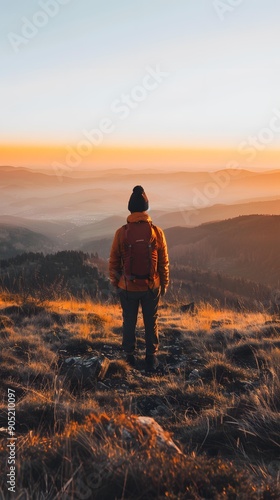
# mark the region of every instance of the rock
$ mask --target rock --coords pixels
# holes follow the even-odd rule
[[[141,416],[136,417],[136,421],[144,431],[148,431],[151,433],[156,435],[156,439],[157,443],[160,447],[167,447],[171,450],[179,454],[182,454],[181,450],[178,447],[170,437],[170,435],[151,417]]]
[[[182,454],[181,451],[171,438],[169,433],[164,430],[152,417],[132,415],[126,419],[120,418],[112,419],[106,426],[106,433],[112,438],[119,439],[123,444],[124,442],[131,448],[137,449],[140,446],[149,446],[149,441],[152,441],[152,445],[161,448],[168,448],[168,452],[174,452],[178,454]]]
[[[63,362],[61,366],[61,374],[65,374],[66,377],[70,379],[72,383],[82,386],[90,386],[94,385],[95,381],[104,379],[110,364],[110,360],[103,355],[86,358],[79,356],[66,358]]]
[[[198,370],[196,369],[194,369],[189,375],[189,380],[195,380],[201,377],[200,376],[200,375]]]
[[[201,375],[197,369],[194,369],[189,375],[188,379],[186,380],[189,384],[194,385],[201,384],[202,380]]]

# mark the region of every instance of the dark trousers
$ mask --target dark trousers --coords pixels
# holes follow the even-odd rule
[[[145,330],[146,354],[154,354],[158,349],[159,339],[157,322],[158,312],[158,307],[160,292],[160,288],[156,289],[136,292],[132,291],[120,290],[120,300],[122,308],[123,318],[123,338],[122,347],[127,354],[133,354],[136,346],[136,334],[135,334],[139,305],[141,305]]]

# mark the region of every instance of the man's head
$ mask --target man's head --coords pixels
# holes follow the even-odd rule
[[[149,202],[144,190],[142,186],[136,186],[133,188],[133,192],[130,197],[128,204],[128,209],[131,213],[136,212],[143,212],[148,210],[149,206]]]

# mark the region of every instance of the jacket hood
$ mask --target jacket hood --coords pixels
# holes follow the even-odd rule
[[[137,222],[141,221],[150,222],[151,224],[152,220],[151,217],[145,212],[134,212],[127,217],[127,222]]]

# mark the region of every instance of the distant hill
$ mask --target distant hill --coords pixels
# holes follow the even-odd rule
[[[22,243],[24,245],[28,241],[27,237],[28,233],[23,230],[28,230],[32,233],[38,233],[45,236],[52,241],[52,250],[72,249],[79,250],[85,249],[91,253],[95,240],[106,238],[111,242],[116,229],[126,223],[126,217],[117,216],[111,216],[95,222],[78,226],[70,222],[57,220],[53,221],[40,220],[6,215],[7,216],[0,216],[0,228],[3,227],[3,230],[8,231],[12,239],[16,230],[22,229],[24,234],[27,236]],[[23,251],[29,251],[28,247]]]
[[[150,206],[153,212],[163,210],[167,213],[174,212],[174,217],[170,216],[167,224],[164,218],[158,223],[165,227],[176,224],[197,225],[210,219],[215,220],[250,213],[268,213],[269,207],[240,207],[239,213],[237,207],[231,211],[225,207],[232,204],[270,200],[279,197],[280,171],[262,172],[253,172],[242,169],[227,169],[214,172],[194,172],[184,171],[162,172],[150,170],[139,171],[116,169],[118,170],[80,172],[62,169],[62,175],[50,168],[43,173],[32,169],[0,166],[0,212],[6,215],[48,220],[66,220],[81,225],[87,222],[116,215],[122,215],[127,209],[127,202],[134,186],[138,184],[143,185],[150,201]],[[208,214],[206,210],[214,206],[212,213]],[[220,211],[218,205],[224,205]],[[219,214],[224,210],[224,215]]]
[[[5,215],[0,215],[0,225],[3,224],[13,227],[20,227],[31,230],[31,231],[38,232],[50,238],[54,238],[63,239],[63,235],[70,230],[76,227],[73,223],[66,221],[61,221],[57,220],[51,222],[51,221],[35,219],[31,219],[20,217]]]
[[[260,215],[280,215],[280,199],[273,199],[271,200],[257,201],[247,202],[229,205],[223,204],[216,204],[212,206],[204,208],[189,210],[182,210],[163,214],[158,216],[156,220],[156,224],[160,225],[163,229],[175,226],[183,226],[188,227],[193,226],[197,226],[204,223],[214,221],[218,221],[243,215],[259,214]]]
[[[8,188],[9,186],[17,188],[22,189],[33,187],[44,186],[50,186],[59,183],[56,175],[49,175],[37,172],[31,169],[24,168],[20,167],[4,166],[0,166],[0,188]],[[67,177],[64,181],[68,184],[69,180]],[[72,179],[70,182],[73,184]]]
[[[68,245],[74,248],[85,248],[86,244],[90,246],[92,242],[101,238],[107,238],[112,239],[113,236],[118,227],[126,223],[126,218],[116,215],[115,216],[111,216],[96,222],[73,228],[72,230],[68,232],[67,237]]]
[[[173,227],[165,229],[171,263],[239,278],[246,279],[274,287],[280,288],[280,215],[247,215],[215,222],[208,222],[195,227]],[[59,224],[42,221],[32,221],[16,218],[0,217],[0,258],[9,258],[21,253],[30,251],[47,253],[63,249],[72,250],[79,250],[90,253],[97,253],[103,259],[108,259],[113,237],[115,230],[125,222],[125,218],[116,215],[94,223],[81,226]],[[30,225],[35,230],[15,225],[19,221],[26,225]],[[4,219],[10,224],[2,224]]]
[[[100,257],[104,259],[108,259],[109,257],[111,247],[112,243],[112,237],[108,238],[107,236],[107,238],[103,238],[86,242],[81,245],[81,250],[86,253],[97,252]]]
[[[250,215],[252,216],[243,216],[218,222],[208,223],[193,228],[175,227],[165,230],[171,261],[198,268],[222,273],[237,277],[245,278],[275,287],[280,287],[280,216]]]
[[[220,273],[239,278],[247,279],[275,287],[280,287],[280,216],[258,215],[249,215],[215,222],[209,222],[196,227],[173,227],[165,229],[171,263],[185,265],[207,271]],[[86,252],[97,252],[103,258],[108,259],[112,241],[112,237],[93,238],[81,242],[81,249]]]
[[[41,252],[45,253],[54,251],[55,246],[55,242],[51,239],[42,234],[30,230],[22,227],[12,226],[0,223],[0,259],[9,258],[25,252]]]

